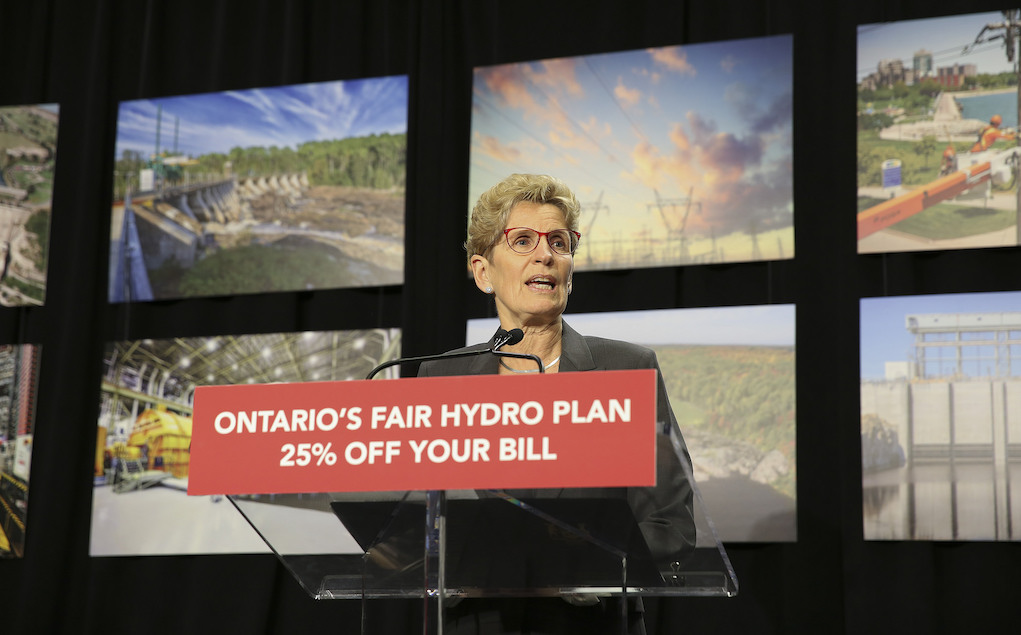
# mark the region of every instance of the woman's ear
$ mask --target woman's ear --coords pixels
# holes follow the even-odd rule
[[[471,257],[471,267],[474,279],[476,284],[479,289],[488,294],[493,293],[492,285],[489,278],[488,271],[488,260],[482,256],[477,254]]]

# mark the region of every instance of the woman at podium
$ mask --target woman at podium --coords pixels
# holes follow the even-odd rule
[[[523,337],[511,339],[499,350],[537,356],[545,373],[652,368],[660,370],[654,351],[628,342],[580,335],[562,317],[573,289],[574,257],[582,238],[579,230],[580,206],[573,192],[560,180],[546,175],[514,174],[498,183],[482,194],[470,214],[465,245],[468,264],[478,289],[493,298],[503,334],[519,328]],[[663,379],[659,376],[657,394],[658,447],[656,488],[629,488],[624,492],[654,559],[677,559],[695,544],[695,528],[692,511],[692,489],[676,458],[677,448],[689,460],[667,396]],[[557,598],[519,600],[491,599],[469,599],[448,610],[446,633],[621,633],[619,604],[607,598],[573,597],[566,601]],[[418,376],[539,373],[535,360],[488,354],[424,362]],[[629,605],[627,633],[645,633],[640,600]],[[461,350],[490,349],[500,343],[494,339]]]

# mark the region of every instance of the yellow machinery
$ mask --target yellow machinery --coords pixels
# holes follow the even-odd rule
[[[189,469],[189,454],[192,431],[192,418],[161,409],[147,409],[138,416],[128,440],[128,447],[137,448],[145,460],[146,469],[168,472],[177,478],[187,478]]]

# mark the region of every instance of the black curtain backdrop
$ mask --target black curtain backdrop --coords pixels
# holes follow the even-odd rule
[[[866,542],[862,541],[858,391],[858,300],[870,296],[1021,289],[1021,251],[1015,248],[933,253],[858,256],[855,229],[855,24],[1002,9],[986,1],[965,5],[953,1],[661,0],[322,0],[0,0],[0,105],[58,102],[61,112],[46,306],[0,310],[0,342],[42,344],[40,388],[32,464],[27,544],[24,559],[0,561],[0,633],[354,633],[359,629],[361,606],[356,601],[312,601],[270,555],[110,558],[88,557],[94,449],[103,346],[108,340],[400,326],[407,356],[440,351],[462,344],[465,317],[484,317],[491,309],[466,279],[461,246],[466,205],[472,66],[788,33],[794,36],[796,259],[787,261],[577,274],[571,304],[573,312],[782,303],[797,305],[798,542],[787,544],[737,544],[728,546],[741,585],[739,597],[674,599],[651,603],[650,633],[942,633],[1003,632],[1018,614],[1016,572],[1021,569],[1021,551],[1011,543]],[[406,283],[399,287],[272,294],[110,306],[106,301],[111,184],[117,104],[121,100],[396,74],[410,75]],[[378,632],[419,632],[415,603],[379,601],[371,609],[387,618]]]

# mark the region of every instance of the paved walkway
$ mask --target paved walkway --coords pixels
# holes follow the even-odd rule
[[[938,141],[973,142],[985,122],[977,119],[963,119],[960,107],[954,97],[954,93],[943,92],[937,97],[932,120],[895,124],[880,131],[880,138],[888,140],[918,141],[927,136],[934,136]]]
[[[937,98],[933,120],[935,122],[961,121],[962,117],[960,106],[954,98],[953,94],[946,92],[942,92]]]

